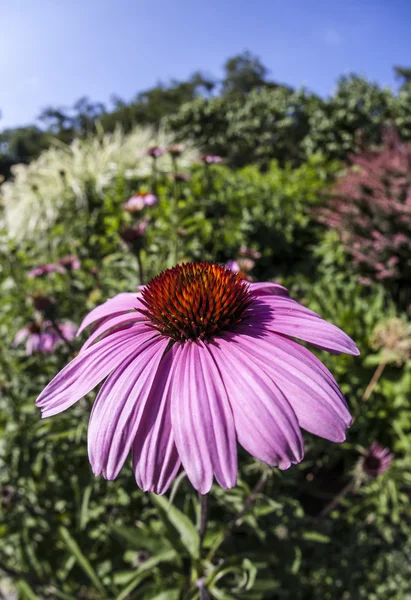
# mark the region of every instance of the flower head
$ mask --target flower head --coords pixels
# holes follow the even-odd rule
[[[178,143],[180,144],[174,144],[168,147],[168,151],[171,155],[173,157],[178,157],[183,153],[185,148],[184,144]]]
[[[359,353],[353,341],[343,332],[289,297],[286,288],[274,283],[247,283],[234,272],[213,263],[182,264],[159,274],[137,293],[122,293],[94,309],[83,321],[79,333],[94,322],[96,327],[76,358],[59,373],[36,400],[44,417],[54,415],[70,407],[104,379],[91,414],[88,436],[89,457],[94,474],[114,480],[131,450],[136,481],[143,490],[165,493],[182,464],[194,487],[203,494],[210,490],[214,477],[223,488],[234,487],[237,476],[237,442],[260,461],[285,469],[303,459],[303,442],[301,428],[335,442],[343,441],[351,420],[344,398],[333,376],[311,352],[292,339],[296,337],[337,354],[343,352],[355,355]]]
[[[40,277],[53,273],[53,272],[64,273],[64,268],[61,264],[51,263],[49,264],[41,265],[33,268],[27,274],[29,278],[33,278]]]
[[[155,159],[165,154],[166,150],[167,149],[157,146],[153,146],[149,148],[148,148],[146,152],[147,155],[153,157],[151,158]]]
[[[223,159],[220,156],[216,155],[202,155],[199,160],[205,164],[216,164],[221,163]]]
[[[18,331],[13,342],[13,346],[17,346],[26,339],[26,354],[29,356],[35,353],[52,353],[58,344],[62,342],[61,337],[50,321],[45,321],[41,323],[37,322],[31,322],[24,328]],[[76,329],[74,325],[69,322],[66,322],[59,325],[61,331],[66,339],[70,341],[75,338]]]
[[[360,464],[362,470],[367,476],[376,477],[389,469],[391,465],[394,455],[389,450],[378,443],[375,440],[366,451],[361,459]]]
[[[384,322],[377,325],[372,334],[370,341],[371,346],[377,350],[383,350],[390,359],[400,366],[406,363],[411,357],[411,328],[410,324],[398,318],[394,317],[389,319]]]
[[[141,192],[134,195],[127,200],[123,205],[124,210],[128,212],[138,212],[142,210],[147,206],[151,206],[156,205],[158,201],[157,196],[151,193],[147,192]]]
[[[81,263],[78,257],[74,255],[67,255],[59,260],[58,263],[60,265],[70,272],[75,270],[79,270],[81,267]]]
[[[169,179],[180,182],[186,182],[190,181],[190,177],[188,174],[179,172],[177,173],[169,173],[168,178],[169,176]]]

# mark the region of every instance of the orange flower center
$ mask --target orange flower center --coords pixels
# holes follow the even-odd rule
[[[245,318],[245,313],[252,301],[248,284],[238,274],[219,265],[203,262],[201,263],[188,263],[165,270],[149,282],[142,292],[141,301],[146,309],[138,309],[149,318],[158,331],[176,341],[180,341],[211,338],[222,331],[231,329]]]

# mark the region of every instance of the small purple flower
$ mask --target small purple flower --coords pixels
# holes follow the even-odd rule
[[[236,273],[239,273],[241,270],[239,265],[237,261],[233,260],[230,260],[225,263],[225,267],[230,270]]]
[[[58,344],[62,342],[61,337],[55,329],[50,321],[44,321],[43,323],[31,322],[24,328],[18,331],[13,342],[14,348],[26,339],[26,353],[28,357],[35,353],[52,353]],[[70,341],[74,339],[76,332],[76,327],[68,321],[59,325],[61,331],[66,339]]]
[[[158,203],[157,196],[151,193],[141,192],[134,195],[127,200],[123,205],[124,210],[128,212],[138,212],[142,210],[147,206],[152,206]]]
[[[190,176],[187,174],[177,172],[179,173],[169,173],[168,177],[172,180],[182,182],[186,182],[190,181]]]
[[[295,337],[335,354],[360,354],[355,344],[344,332],[289,297],[286,288],[272,283],[248,283],[223,266],[203,262],[182,264],[162,272],[138,292],[122,293],[93,310],[83,321],[79,333],[92,324],[97,324],[77,356],[50,382],[37,399],[43,418],[65,411],[105,379],[92,409],[88,433],[88,452],[94,474],[115,479],[131,451],[137,484],[144,490],[161,494],[166,491],[182,465],[193,486],[202,494],[208,493],[215,479],[224,488],[233,488],[237,479],[237,443],[260,461],[286,469],[302,460],[304,452],[301,428],[335,442],[342,442],[352,421],[346,402],[332,374],[308,349],[295,341]]]
[[[378,443],[379,442],[374,441],[364,454],[360,461],[361,467],[364,473],[372,477],[376,477],[389,469],[391,465],[394,455],[389,450]]]
[[[78,257],[74,255],[68,255],[58,260],[58,264],[65,268],[67,271],[71,271],[78,270],[81,268],[81,263]]]
[[[185,146],[185,145],[180,143],[178,144],[174,144],[168,147],[167,150],[172,157],[178,157],[184,152]]]
[[[223,160],[221,156],[215,155],[202,155],[200,158],[201,161],[205,164],[217,164],[222,162]]]
[[[119,233],[121,238],[127,243],[132,244],[142,238],[147,228],[149,221],[148,217],[132,227],[126,227],[122,229]]]
[[[261,257],[261,253],[258,251],[252,249],[245,246],[241,246],[239,251],[239,255],[244,258],[252,259],[253,260],[257,260]]]
[[[29,278],[33,278],[40,277],[53,273],[53,272],[64,273],[65,271],[62,265],[54,263],[50,263],[52,264],[48,264],[37,266],[30,270],[27,274]]]
[[[166,149],[158,146],[151,146],[145,153],[155,159],[161,156],[166,153]]]

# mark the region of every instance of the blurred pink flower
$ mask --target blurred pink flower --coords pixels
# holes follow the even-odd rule
[[[167,149],[157,146],[151,146],[145,153],[155,159],[165,154],[166,150]]]
[[[134,195],[127,200],[123,205],[124,210],[131,212],[138,212],[142,210],[147,206],[151,206],[156,205],[158,201],[157,196],[151,193],[147,192],[141,192]]]
[[[222,162],[223,161],[222,157],[221,157],[217,155],[202,155],[200,158],[201,161],[205,164],[217,164]]]
[[[34,278],[39,277],[50,274],[54,272],[63,273],[65,272],[63,266],[55,263],[50,263],[52,264],[48,264],[37,266],[30,270],[27,274],[29,278]]]
[[[230,270],[236,273],[240,272],[240,267],[237,261],[233,260],[230,260],[225,263],[225,267]]]
[[[91,413],[88,435],[89,456],[94,474],[115,480],[131,450],[137,484],[144,490],[162,494],[167,490],[182,464],[192,485],[202,494],[209,492],[214,477],[223,488],[234,487],[237,477],[237,442],[260,461],[285,469],[302,460],[304,451],[301,428],[335,442],[343,441],[351,419],[345,400],[333,376],[309,350],[295,341],[294,336],[333,353],[360,354],[355,344],[344,332],[288,297],[285,289],[273,283],[249,284],[223,266],[205,263],[187,263],[162,272],[138,292],[120,294],[91,311],[80,326],[79,333],[92,324],[96,326],[76,358],[53,379],[36,400],[44,418],[66,410],[106,378],[99,392]]]
[[[67,271],[71,271],[78,270],[81,268],[81,263],[78,257],[74,255],[68,255],[58,260],[58,264],[64,267]]]
[[[43,323],[31,322],[24,328],[18,331],[13,342],[14,348],[26,339],[26,354],[29,356],[35,353],[52,353],[58,344],[62,342],[61,336],[58,333],[50,321],[44,321]],[[66,339],[70,341],[74,339],[76,332],[76,327],[69,322],[58,324],[61,331]]]

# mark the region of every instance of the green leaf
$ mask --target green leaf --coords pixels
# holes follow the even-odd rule
[[[168,550],[150,558],[142,563],[137,570],[135,578],[122,590],[115,600],[124,600],[146,577],[150,576],[152,569],[162,562],[172,562],[177,556],[175,550]]]
[[[164,592],[161,592],[152,597],[150,600],[179,600],[180,590],[181,589],[175,588],[174,589],[170,589]]]
[[[18,589],[20,593],[20,599],[23,600],[40,600],[40,599],[34,592],[31,587],[26,581],[20,580],[17,585]]]
[[[325,535],[315,531],[305,531],[302,536],[304,540],[317,542],[320,543],[328,543],[331,541],[329,537]]]
[[[100,593],[104,597],[106,597],[106,593],[104,588],[92,566],[86,557],[82,552],[80,548],[77,543],[65,527],[61,526],[59,529],[59,532],[62,539],[67,547],[76,559],[80,567],[81,567],[95,587]]]
[[[110,526],[111,531],[119,538],[127,543],[127,547],[131,547],[136,550],[146,550],[152,553],[156,553],[162,550],[165,550],[171,548],[169,542],[163,535],[161,539],[155,536],[151,530],[144,526],[138,527],[129,527],[115,524]]]
[[[168,531],[172,543],[178,538],[193,558],[199,558],[199,547],[200,541],[198,533],[194,525],[189,518],[173,505],[169,505],[168,500],[162,496],[151,494],[150,496],[153,503],[157,508],[162,519]]]

